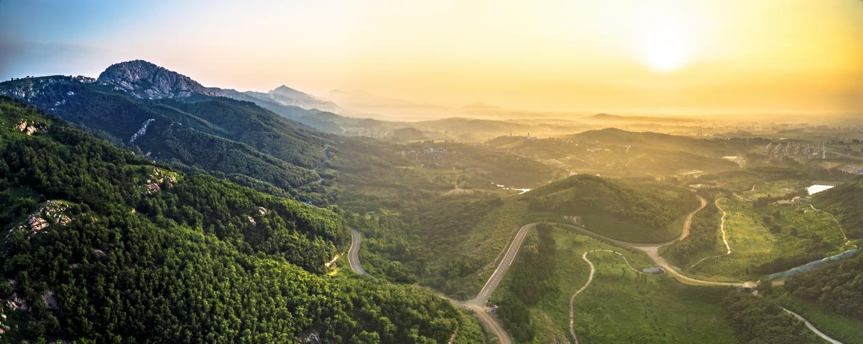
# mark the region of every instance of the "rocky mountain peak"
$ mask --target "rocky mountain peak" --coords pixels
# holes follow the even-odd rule
[[[143,60],[133,60],[112,65],[99,75],[98,81],[113,85],[118,89],[124,90],[137,97],[148,99],[177,98],[188,97],[195,94],[213,96],[218,96],[218,90],[208,89],[189,77]]]

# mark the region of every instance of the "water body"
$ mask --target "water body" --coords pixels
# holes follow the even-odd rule
[[[835,186],[829,185],[825,185],[815,184],[807,188],[809,195],[811,195],[830,189],[834,187]]]

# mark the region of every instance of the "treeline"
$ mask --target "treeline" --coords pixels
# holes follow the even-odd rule
[[[729,322],[734,329],[741,343],[780,344],[794,343],[798,344],[819,343],[809,331],[797,319],[786,313],[778,306],[761,297],[756,297],[747,293],[730,292],[721,303],[722,308]]]
[[[0,239],[0,311],[4,328],[0,342],[193,342],[224,343],[297,342],[317,336],[325,342],[354,343],[445,343],[458,330],[457,343],[484,342],[484,335],[476,323],[435,294],[415,288],[324,275],[323,263],[347,240],[347,231],[333,212],[258,193],[205,175],[185,175],[147,162],[29,109],[0,100],[0,204],[0,227],[5,233]],[[30,137],[12,127],[25,120],[39,129]],[[35,211],[49,204],[62,204],[50,213]],[[32,226],[29,218],[41,218],[48,226]]]
[[[530,201],[530,209],[534,211],[547,211],[569,215],[588,215],[598,212],[655,229],[664,228],[695,207],[696,202],[691,192],[667,184],[629,183],[622,181],[615,181],[587,175],[577,175],[535,190],[524,197]]]
[[[528,236],[519,251],[517,259],[509,273],[506,287],[507,291],[499,306],[499,314],[508,331],[520,342],[530,341],[534,336],[535,329],[531,326],[529,306],[536,305],[544,296],[554,294],[560,291],[556,276],[556,243],[552,234],[553,226],[544,223],[536,225],[537,235],[535,240],[533,236]]]
[[[678,261],[687,262],[700,251],[712,249],[716,244],[718,240],[717,234],[720,230],[721,220],[721,214],[715,203],[712,199],[708,198],[708,203],[706,207],[694,215],[692,219],[689,236],[685,239],[674,244],[668,247],[666,254]]]
[[[818,269],[796,274],[786,280],[785,288],[795,296],[817,303],[821,307],[832,312],[855,318],[863,321],[863,254],[859,253],[855,256],[841,261],[828,263]]]

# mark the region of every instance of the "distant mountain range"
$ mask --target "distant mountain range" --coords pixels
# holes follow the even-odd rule
[[[694,119],[678,117],[663,117],[659,116],[655,117],[647,116],[624,116],[601,113],[583,118],[584,121],[591,122],[597,122],[608,123],[615,122],[619,123],[623,122],[630,123],[634,122],[649,123],[687,122],[696,122],[696,120]]]
[[[307,192],[320,177],[313,169],[325,160],[325,148],[329,139],[328,135],[290,119],[291,115],[297,117],[314,113],[303,109],[260,100],[235,91],[206,87],[188,77],[145,61],[137,60],[110,65],[97,79],[65,76],[52,76],[18,79],[0,83],[0,93],[17,98],[114,143],[129,148],[154,159],[178,162],[191,168],[200,169],[273,194],[272,190],[289,190],[294,194]],[[279,115],[258,105],[258,101],[280,111]]]
[[[282,85],[266,93],[248,91],[243,93],[249,96],[264,100],[272,101],[281,105],[288,106],[294,106],[306,109],[315,109],[329,111],[338,111],[339,107],[333,102],[317,98],[306,93]]]

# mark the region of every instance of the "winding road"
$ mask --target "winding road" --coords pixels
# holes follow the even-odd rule
[[[362,267],[359,257],[359,252],[361,245],[361,236],[359,232],[354,228],[348,227],[350,231],[352,239],[348,254],[349,264],[352,270],[357,274],[362,276],[373,277],[366,272]]]
[[[487,312],[485,306],[489,298],[500,283],[513,262],[523,242],[528,231],[539,223],[529,223],[519,229],[497,267],[476,297],[467,301],[461,301],[447,298],[453,305],[473,311],[482,326],[497,336],[499,344],[512,344],[512,340],[498,319]],[[573,229],[581,233],[607,242],[616,246],[640,250],[648,255],[654,263],[675,278],[684,283],[713,286],[743,287],[754,288],[756,282],[721,282],[701,280],[684,275],[671,265],[658,253],[659,249],[684,239],[689,235],[692,219],[695,214],[706,207],[707,201],[702,196],[697,196],[700,202],[699,208],[688,214],[684,222],[681,234],[678,238],[667,242],[655,244],[648,244],[632,243],[614,239],[589,231],[583,227],[562,223],[549,223],[556,225]],[[574,310],[573,306],[575,297],[586,289],[592,281],[595,273],[595,267],[587,257],[588,253],[600,251],[612,252],[621,256],[632,270],[641,273],[630,264],[626,257],[618,252],[610,250],[594,250],[583,253],[582,258],[590,265],[590,273],[587,282],[570,297],[570,333],[577,344],[578,340],[574,330]],[[359,232],[349,227],[351,234],[352,242],[348,255],[350,266],[355,273],[362,276],[372,277],[362,268],[359,257],[359,251],[361,244],[361,237]],[[798,315],[786,309],[785,310],[804,322],[809,329],[829,342],[836,344],[841,344],[822,333],[807,321]],[[723,212],[721,228],[728,255],[731,252],[724,229],[726,214],[723,209],[719,208]]]
[[[569,301],[569,330],[575,344],[579,344],[579,341],[574,329],[574,301],[577,295],[584,291],[592,282],[596,270],[594,265],[587,257],[588,254],[594,252],[609,252],[614,253],[622,257],[628,266],[637,273],[643,273],[633,267],[626,257],[620,253],[612,250],[594,250],[585,252],[582,256],[582,259],[588,263],[590,268],[588,279],[584,285],[574,293],[572,295]]]

